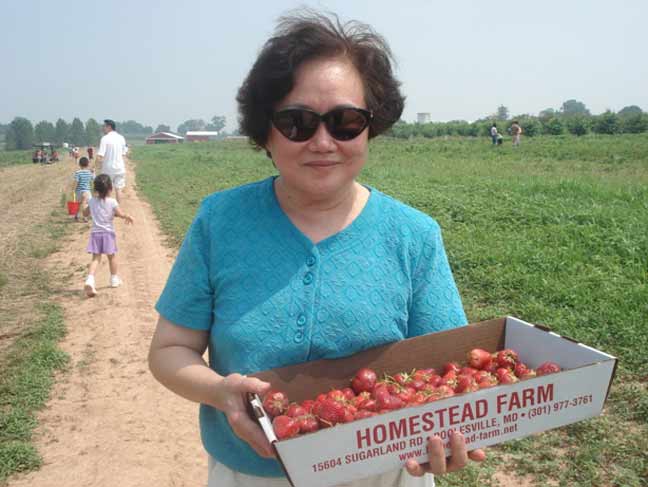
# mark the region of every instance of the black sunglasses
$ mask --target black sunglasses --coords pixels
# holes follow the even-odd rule
[[[361,134],[369,125],[373,117],[373,112],[364,109],[352,107],[339,107],[322,114],[306,108],[288,108],[272,113],[272,123],[280,133],[290,140],[296,142],[302,142],[311,138],[316,132],[322,120],[328,132],[335,139],[341,141],[352,140]]]

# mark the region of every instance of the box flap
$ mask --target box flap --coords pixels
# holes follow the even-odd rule
[[[506,317],[506,330],[505,347],[519,351],[525,363],[534,369],[544,362],[550,360],[556,362],[564,369],[571,369],[603,361],[614,360],[614,357],[594,349],[574,340],[567,340],[545,327],[541,327],[523,321],[513,317]]]

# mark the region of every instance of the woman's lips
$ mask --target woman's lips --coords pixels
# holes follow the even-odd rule
[[[322,160],[318,160],[314,161],[310,161],[305,164],[306,166],[315,167],[331,167],[340,164],[340,163],[336,161]]]

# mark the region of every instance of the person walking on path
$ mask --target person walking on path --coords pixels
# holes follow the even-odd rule
[[[92,216],[93,223],[87,248],[87,252],[92,254],[92,260],[89,267],[88,276],[84,285],[84,289],[88,298],[96,295],[95,273],[103,255],[107,255],[109,262],[111,276],[109,285],[114,288],[120,286],[122,282],[118,275],[116,235],[113,223],[114,217],[119,217],[125,219],[127,223],[133,223],[133,218],[120,210],[118,201],[110,197],[113,187],[110,177],[105,174],[101,174],[95,178],[94,185],[95,194],[89,201],[88,206],[83,213],[85,217]]]
[[[124,137],[116,131],[116,125],[113,120],[105,119],[102,129],[105,135],[101,138],[100,145],[97,155],[97,164],[100,164],[100,173],[109,175],[114,189],[117,202],[120,202],[121,193],[124,189],[126,185],[126,172],[125,168],[124,157],[127,151]]]
[[[522,129],[517,120],[513,122],[511,126],[512,144],[514,147],[520,145],[520,140],[522,132]]]
[[[81,157],[79,160],[79,170],[76,171],[74,175],[74,190],[76,198],[76,201],[80,202],[79,208],[75,217],[75,221],[79,222],[79,216],[83,211],[87,205],[92,195],[91,191],[94,174],[89,168],[89,161],[87,157]],[[85,216],[82,221],[87,222],[87,218]]]

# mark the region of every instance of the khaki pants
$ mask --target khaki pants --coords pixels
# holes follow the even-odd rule
[[[208,487],[291,487],[286,478],[270,478],[251,476],[236,472],[221,464],[216,461],[210,455],[209,459]],[[399,470],[343,484],[337,487],[435,487],[434,476],[430,474],[420,477],[415,477],[411,476],[404,470]]]

